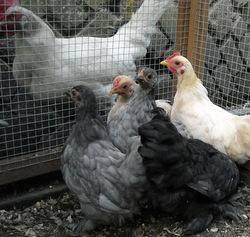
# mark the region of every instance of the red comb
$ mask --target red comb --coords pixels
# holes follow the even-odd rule
[[[166,58],[166,60],[169,60],[177,56],[181,56],[181,53],[179,51],[175,51],[173,54]]]
[[[0,21],[1,21],[5,20],[6,16],[5,15],[6,10],[10,7],[15,6],[19,4],[19,0],[0,0]]]
[[[121,78],[120,77],[116,77],[113,82],[113,87],[115,87],[119,86],[119,82],[120,84]]]

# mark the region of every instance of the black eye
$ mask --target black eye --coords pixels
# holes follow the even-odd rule
[[[72,90],[72,94],[74,97],[77,93],[76,90]]]
[[[175,65],[180,65],[180,63],[181,62],[177,61],[176,60]]]
[[[150,74],[146,77],[150,80],[152,79],[152,75]]]
[[[127,85],[125,85],[121,88],[126,89],[127,87]]]

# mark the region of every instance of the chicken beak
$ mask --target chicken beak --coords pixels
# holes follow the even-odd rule
[[[66,98],[71,98],[71,94],[69,89],[68,91],[64,92],[64,96],[68,97]]]
[[[165,60],[164,60],[160,62],[160,66],[161,65],[168,67],[169,67],[169,63]]]
[[[116,94],[118,93],[118,88],[112,88],[109,93],[109,96],[113,96],[111,95]]]
[[[139,84],[143,82],[143,79],[137,76],[135,79],[135,81],[138,85]]]

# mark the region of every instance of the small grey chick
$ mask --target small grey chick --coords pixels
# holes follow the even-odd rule
[[[131,219],[133,215],[139,212],[138,201],[143,195],[145,180],[145,175],[141,157],[137,151],[140,144],[139,138],[135,138],[127,154],[122,153],[119,149],[114,146],[108,134],[106,126],[98,114],[96,108],[96,98],[92,90],[84,86],[76,86],[70,90],[67,94],[75,103],[78,109],[76,123],[73,128],[71,133],[66,142],[61,159],[61,167],[64,180],[71,191],[76,194],[79,200],[84,218],[79,224],[73,225],[71,229],[74,234],[80,234],[86,231],[90,231],[94,229],[96,225],[101,224],[107,225],[112,224],[121,225],[127,219]]]

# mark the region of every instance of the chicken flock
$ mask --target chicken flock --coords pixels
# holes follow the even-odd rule
[[[156,23],[164,12],[170,0],[144,0],[140,7],[127,23],[120,28],[114,36],[106,38],[85,37],[65,38],[57,38],[47,24],[32,12],[20,6],[17,0],[6,0],[5,15],[0,14],[1,29],[5,29],[7,34],[13,34],[15,38],[16,52],[13,68],[15,79],[30,90],[35,97],[53,97],[67,88],[71,88],[64,93],[75,103],[77,116],[75,124],[65,144],[61,158],[61,169],[66,185],[79,199],[83,217],[79,223],[65,226],[66,231],[74,236],[94,230],[99,225],[121,225],[139,215],[145,207],[185,221],[186,225],[183,235],[192,235],[206,230],[216,215],[239,221],[241,217],[239,206],[233,201],[236,194],[240,178],[238,166],[247,162],[250,158],[250,115],[239,116],[228,112],[212,103],[202,82],[196,75],[191,63],[177,51],[160,63],[177,76],[177,89],[172,106],[165,100],[155,100],[154,92],[158,82],[157,72],[150,68],[141,68],[136,72],[136,60],[145,56],[150,43],[152,34],[156,32]],[[98,115],[96,93],[103,95],[117,96],[106,122]],[[114,78],[113,83],[105,87],[102,82]],[[4,121],[0,121],[1,126],[8,126]],[[76,46],[82,50],[75,50]]]
[[[67,232],[77,234],[92,230],[98,225],[120,225],[138,215],[147,203],[148,208],[183,220],[187,223],[183,233],[184,237],[204,231],[217,215],[239,222],[242,214],[238,204],[234,200],[237,193],[240,177],[239,170],[237,165],[245,163],[249,158],[249,137],[249,116],[241,116],[233,115],[216,106],[208,99],[206,90],[201,81],[196,77],[190,62],[177,51],[161,63],[178,76],[177,90],[172,107],[165,101],[155,102],[154,90],[158,82],[157,72],[150,68],[140,68],[134,78],[127,75],[120,75],[114,78],[109,95],[116,95],[116,101],[109,113],[106,123],[100,118],[96,110],[97,104],[94,91],[83,85],[73,87],[67,94],[75,103],[78,115],[75,126],[65,145],[61,160],[63,177],[70,190],[76,194],[79,200],[84,217],[79,223],[67,226]],[[228,149],[221,149],[207,139],[209,135],[214,138],[224,135],[220,141],[221,148],[226,143]],[[227,118],[230,122],[226,130],[207,128],[210,123],[225,124]],[[233,150],[230,139],[237,143],[237,152],[240,156],[227,152]],[[206,104],[202,104],[204,99],[215,111],[219,110],[222,115],[218,117]],[[186,106],[185,110],[181,108]]]

